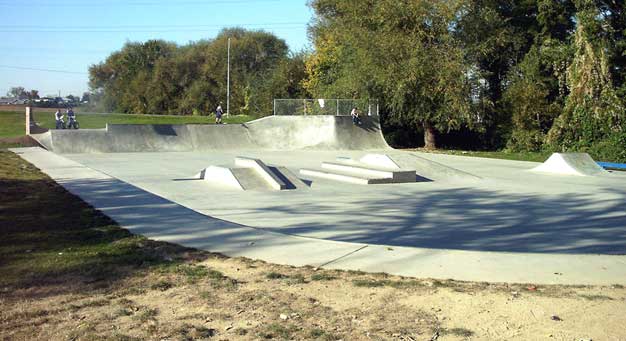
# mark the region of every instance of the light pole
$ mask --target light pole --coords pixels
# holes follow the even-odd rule
[[[231,39],[229,38],[228,37],[227,62],[227,108],[226,115],[228,118],[229,114],[229,110],[230,94],[230,43]]]

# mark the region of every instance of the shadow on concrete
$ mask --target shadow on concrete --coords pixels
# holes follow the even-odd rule
[[[306,240],[295,238],[284,238],[282,234],[278,235],[273,233],[208,216],[116,179],[98,180],[72,180],[66,181],[60,179],[56,181],[73,193],[80,194],[86,201],[133,233],[156,239],[199,249],[233,255],[241,255],[243,248],[254,244],[251,248],[277,247],[284,246],[297,247],[298,243],[305,244]],[[319,250],[319,257],[325,257],[324,250]],[[316,255],[315,252],[309,252],[310,255]]]
[[[158,135],[171,136],[176,136],[178,135],[173,126],[172,125],[162,124],[158,124],[152,126],[154,130]]]
[[[399,194],[379,200],[357,200],[347,205],[340,203],[297,205],[280,204],[259,208],[272,213],[281,212],[287,216],[310,215],[312,211],[321,216],[336,215],[330,219],[332,226],[324,226],[317,222],[294,224],[285,227],[268,229],[276,232],[313,237],[319,236],[338,241],[413,247],[483,251],[582,254],[626,254],[626,194],[622,193],[601,203],[589,195],[577,193],[554,196],[502,193],[472,188],[458,188],[403,195]],[[342,207],[359,207],[353,214],[347,214]]]
[[[360,120],[361,124],[358,124],[354,126],[361,129],[362,129],[368,132],[376,132],[380,131],[379,125],[371,118],[367,117],[361,117]]]
[[[259,203],[259,208],[249,214],[268,213],[268,217],[278,212],[291,217],[314,214],[319,216],[334,215],[331,226],[325,226],[318,221],[264,229],[275,232],[341,241],[398,246],[481,251],[548,253],[559,254],[626,254],[626,194],[609,189],[603,190],[613,195],[602,203],[590,194],[567,194],[555,196],[504,193],[474,188],[431,190],[421,193],[388,195],[383,199],[357,199],[348,206],[360,208],[352,214],[346,214],[345,206],[338,202],[324,204],[290,205],[269,202]],[[275,246],[298,243],[297,239],[271,238],[256,229],[206,216],[118,180],[60,182],[72,191],[79,191],[93,205],[135,233],[206,250],[222,252],[238,252],[242,243],[266,238],[269,243]]]

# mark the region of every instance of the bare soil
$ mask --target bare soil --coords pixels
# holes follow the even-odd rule
[[[577,287],[489,284],[400,278],[391,276],[282,266],[244,259],[232,259],[206,253],[204,260],[187,260],[136,273],[121,280],[86,281],[82,278],[63,278],[56,283],[0,292],[0,336],[4,339],[74,340],[79,339],[121,339],[183,340],[196,339],[241,340],[275,339],[373,340],[626,340],[626,289],[620,286],[606,287]]]

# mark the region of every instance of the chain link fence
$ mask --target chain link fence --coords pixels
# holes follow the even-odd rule
[[[322,115],[345,116],[349,116],[353,108],[357,107],[361,115],[374,116],[378,116],[379,112],[379,106],[377,101],[358,99],[274,99],[273,110],[273,115]]]

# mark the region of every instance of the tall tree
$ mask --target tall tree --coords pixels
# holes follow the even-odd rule
[[[90,84],[93,92],[103,96],[102,101],[112,109],[135,113],[178,114],[209,114],[221,101],[226,102],[227,42],[231,38],[231,108],[234,112],[265,115],[270,113],[272,100],[283,89],[277,85],[269,86],[276,72],[281,72],[282,65],[290,59],[285,41],[270,33],[262,31],[250,31],[240,28],[224,29],[215,39],[201,41],[179,46],[161,41],[150,41],[143,43],[129,43],[120,51],[114,53],[104,62],[90,67]],[[282,88],[293,87],[293,84],[285,83]]]
[[[548,135],[548,142],[556,148],[564,150],[585,148],[608,138],[615,134],[623,133],[626,128],[626,115],[624,106],[619,100],[613,87],[607,53],[607,41],[605,31],[598,8],[593,0],[577,0],[577,26],[574,42],[575,55],[572,62],[568,69],[568,86],[570,91],[563,114],[556,120]]]
[[[121,50],[110,55],[105,62],[91,66],[89,70],[90,76],[90,87],[95,91],[102,90],[109,110],[120,110],[126,112],[146,113],[147,99],[150,95],[145,92],[146,87],[142,85],[139,81],[147,81],[158,60],[170,56],[177,47],[173,44],[158,40],[151,40],[144,43],[127,43]]]
[[[26,92],[24,87],[19,86],[17,87],[13,87],[7,92],[7,96],[20,99],[24,99],[28,98],[28,96]]]
[[[317,14],[316,23],[312,31],[317,50],[315,55],[309,59],[307,67],[310,78],[306,85],[314,94],[337,95],[347,94],[353,97],[375,98],[382,95],[381,102],[391,118],[424,130],[424,140],[426,148],[436,148],[436,134],[458,128],[462,125],[473,125],[473,118],[470,111],[468,78],[462,52],[451,31],[458,13],[458,1],[443,2],[421,1],[402,2],[394,1],[318,0],[311,3]],[[332,91],[324,90],[325,86]]]
[[[534,39],[534,43],[521,62],[512,68],[506,79],[507,84],[500,107],[504,113],[510,114],[512,121],[512,130],[506,146],[512,150],[536,151],[542,148],[545,141],[545,137],[555,118],[561,114],[567,94],[566,73],[567,66],[570,62],[572,53],[569,43],[570,33],[574,26],[574,19],[575,7],[570,0],[540,0],[538,4],[538,18],[539,30]]]
[[[626,106],[626,3],[622,0],[596,0],[597,4],[599,8],[600,16],[604,25],[608,28],[606,32],[609,43],[607,47],[606,45],[610,72],[618,95]]]
[[[458,39],[462,42],[462,46],[467,62],[472,66],[474,77],[481,86],[477,89],[479,102],[478,113],[484,126],[483,143],[491,147],[502,147],[511,128],[511,118],[505,102],[501,101],[507,88],[509,72],[521,61],[530,48],[539,29],[537,22],[537,1],[531,0],[465,0],[459,13],[459,22],[455,30]]]

